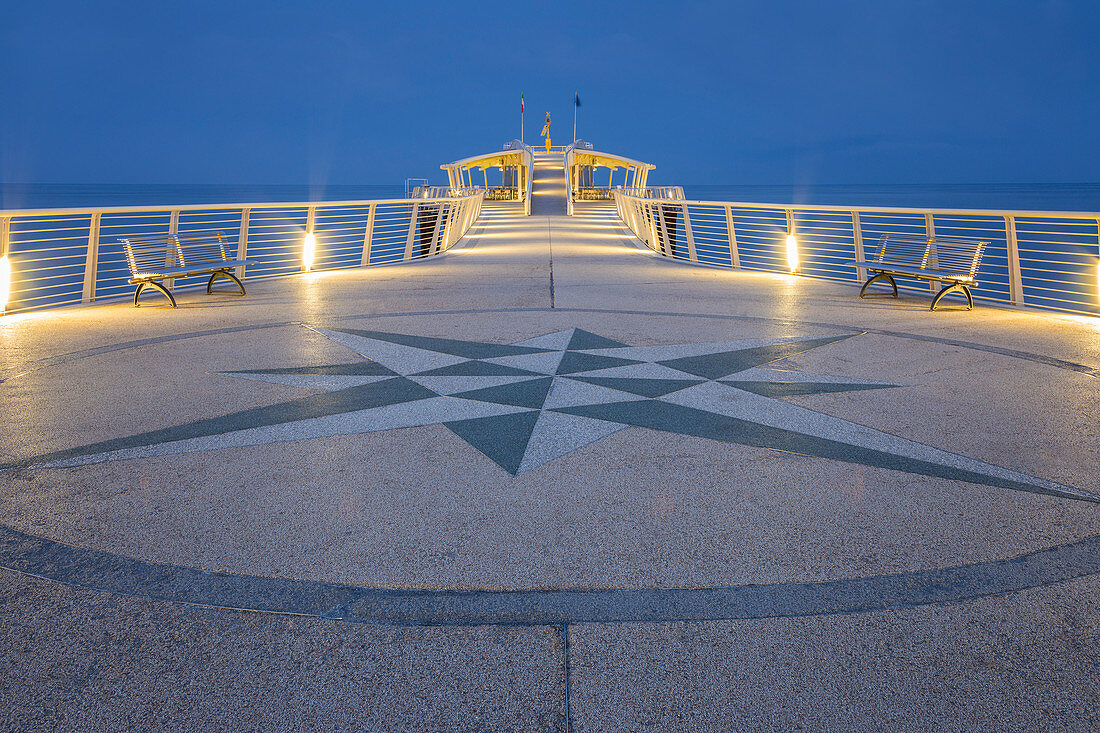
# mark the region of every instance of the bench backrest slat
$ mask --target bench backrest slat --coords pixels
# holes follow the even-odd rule
[[[172,235],[162,235],[157,237],[139,238],[123,238],[119,240],[123,243],[129,269],[134,277],[140,274],[158,273],[168,268],[182,267],[182,261],[177,238]]]
[[[230,261],[226,247],[226,239],[223,232],[176,235],[163,235],[145,238],[121,238],[131,275],[136,277],[140,274],[154,274],[168,269],[184,267],[196,267]]]
[[[913,235],[885,234],[879,240],[879,250],[873,261],[925,269],[929,269],[961,275],[975,276],[984,250],[989,242],[979,240],[945,237],[932,237]]]
[[[177,237],[181,259],[183,266],[195,266],[229,261],[226,250],[226,241],[224,233],[220,232],[196,234],[182,234]]]

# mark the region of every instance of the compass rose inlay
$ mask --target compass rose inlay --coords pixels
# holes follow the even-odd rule
[[[107,461],[170,455],[441,424],[513,475],[531,470],[622,429],[632,426],[991,486],[1096,501],[1100,496],[960,455],[776,399],[788,396],[899,387],[890,383],[781,370],[768,366],[778,360],[850,338],[852,334],[810,338],[763,338],[714,343],[631,346],[579,329],[563,330],[507,345],[353,329],[315,329],[365,359],[336,364],[228,372],[233,377],[324,391],[275,404],[47,454],[14,464],[0,465],[0,470],[71,467]]]

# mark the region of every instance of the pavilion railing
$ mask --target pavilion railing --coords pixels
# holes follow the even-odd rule
[[[640,240],[657,253],[700,264],[751,271],[791,273],[860,285],[867,279],[866,271],[851,264],[874,256],[881,236],[892,233],[916,235],[974,238],[988,242],[973,291],[977,300],[1100,316],[1100,213],[889,208],[881,207],[801,206],[755,203],[671,200],[645,195],[641,191],[615,190],[617,213]],[[914,292],[937,290],[940,284],[898,277],[899,287]],[[787,236],[794,235],[793,250]]]
[[[644,198],[674,200],[685,200],[685,195],[682,186],[650,186],[644,188],[618,187],[612,190],[632,196],[638,196]]]
[[[446,197],[459,197],[473,194],[477,192],[485,193],[484,187],[478,186],[469,187],[429,186],[425,186],[414,187],[408,197],[412,199],[441,198]]]
[[[529,146],[519,140],[515,139],[504,145],[504,150],[519,150],[523,151],[522,158],[525,169],[523,176],[524,180],[522,193],[520,197],[524,204],[524,211],[525,215],[529,216],[531,212],[532,184],[533,178],[534,156],[534,150]]]
[[[452,197],[293,203],[273,203],[23,210],[0,210],[0,265],[10,276],[6,305],[0,301],[0,313],[11,313],[130,296],[134,288],[120,238],[131,238],[221,232],[235,245],[235,258],[254,262],[238,275],[251,281],[307,271],[393,264],[445,252],[463,237],[480,213],[484,192],[479,190]],[[203,286],[207,276],[176,279],[175,290]],[[313,233],[311,252],[307,252],[307,233]]]

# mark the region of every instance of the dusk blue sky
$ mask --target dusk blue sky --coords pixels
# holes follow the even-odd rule
[[[14,2],[7,3],[0,31],[0,179],[6,182],[388,184],[416,175],[441,180],[440,163],[494,148],[519,135],[519,94],[526,95],[528,141],[534,140],[545,112],[552,112],[554,144],[571,141],[573,91],[580,93],[579,135],[601,148],[656,163],[651,183],[1030,183],[1100,181],[1100,1],[969,2],[547,2],[537,3],[421,2]]]

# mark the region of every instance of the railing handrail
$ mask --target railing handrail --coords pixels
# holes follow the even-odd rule
[[[821,211],[881,213],[928,213],[947,216],[964,216],[969,215],[991,217],[1000,217],[1009,216],[1031,218],[1077,218],[1095,221],[1100,216],[1100,212],[1070,211],[976,209],[961,209],[914,207],[891,207],[852,205],[835,205],[791,203],[784,204],[755,202],[715,201],[688,199],[678,199],[677,204],[724,206],[739,208],[764,209],[783,211],[791,209]],[[649,201],[660,200],[643,197],[630,193],[631,189],[614,189],[624,195]],[[652,188],[673,188],[671,187],[648,187]]]
[[[154,204],[106,207],[70,207],[30,209],[0,209],[0,217],[16,217],[107,214],[145,212],[238,210],[243,208],[256,209],[300,208],[305,207],[339,207],[362,206],[373,204],[413,204],[439,198],[461,198],[476,194],[471,193],[458,196],[423,198],[393,198],[358,200],[295,202],[249,202],[221,204]],[[474,190],[482,190],[477,186]]]

